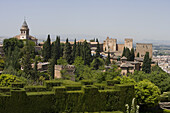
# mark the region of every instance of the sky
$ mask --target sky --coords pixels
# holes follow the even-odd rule
[[[0,0],[0,36],[11,37],[20,34],[19,28],[20,29],[25,17],[27,22],[30,29],[30,34],[39,38],[46,38],[47,34],[51,34],[54,39],[56,35],[60,35],[62,39],[63,38],[69,37],[82,38],[99,38],[100,41],[104,40],[108,36],[111,38],[117,38],[118,40],[122,40],[125,38],[132,38],[135,40],[170,40],[170,0]]]

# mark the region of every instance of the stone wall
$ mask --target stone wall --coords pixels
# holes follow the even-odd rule
[[[152,44],[140,43],[136,43],[136,48],[135,55],[136,57],[138,52],[139,54],[140,59],[141,58],[145,58],[144,57],[147,51],[148,53],[149,51],[149,55],[151,59],[152,57]]]
[[[110,51],[108,52],[113,52],[117,50],[117,39],[114,39],[107,37],[108,38],[104,41],[103,46],[103,51],[107,52]]]

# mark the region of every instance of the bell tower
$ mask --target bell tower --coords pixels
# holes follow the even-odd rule
[[[20,39],[29,39],[29,29],[25,19],[24,20],[23,24],[20,30],[21,34],[20,35]]]

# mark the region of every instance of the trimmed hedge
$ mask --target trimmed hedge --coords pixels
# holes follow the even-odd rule
[[[67,91],[68,91],[81,90],[81,87],[83,86],[79,85],[67,85],[65,86]]]
[[[11,95],[6,95],[2,93],[0,95],[0,113],[51,113],[68,112],[66,113],[75,112],[97,112],[106,111],[110,112],[115,111],[121,111],[125,112],[125,104],[129,104],[130,106],[133,96],[134,98],[134,86],[130,85],[115,85],[114,88],[116,89],[103,90],[99,90],[99,87],[98,87],[94,85],[85,85],[81,87],[79,86],[81,85],[71,85],[61,86],[62,82],[47,81],[46,84],[47,85],[53,90],[49,91],[42,91],[45,90],[45,86],[39,87],[41,86],[25,86],[25,88],[14,88],[10,90]],[[120,112],[112,112],[115,113],[122,113]],[[34,91],[39,91],[37,92],[32,92]]]
[[[163,93],[160,97],[160,101],[163,102],[170,102],[170,92],[163,92]]]
[[[46,91],[47,90],[46,86],[26,86],[24,87],[27,92],[39,92]]]
[[[106,85],[104,84],[93,84],[100,90],[104,90],[106,87]]]
[[[0,93],[10,92],[10,89],[12,88],[8,87],[0,87]]]
[[[107,80],[107,85],[110,86],[114,86],[116,84],[120,84],[120,81],[118,80]]]
[[[45,84],[48,90],[49,88],[51,91],[52,87],[57,86],[61,86],[63,82],[62,81],[52,80],[47,80],[46,79]]]
[[[21,82],[13,82],[12,84],[11,82],[11,87],[14,88],[23,88],[25,85],[25,83]]]
[[[81,83],[83,85],[93,85],[93,81],[91,80],[82,80]]]

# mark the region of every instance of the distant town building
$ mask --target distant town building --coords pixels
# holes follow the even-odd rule
[[[30,35],[29,34],[29,28],[26,21],[24,20],[23,24],[20,30],[21,34],[19,35],[14,36],[14,38],[16,38],[20,40],[22,40],[27,39],[32,41],[35,42],[36,46],[37,44],[37,40],[39,40],[34,37]]]

